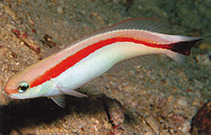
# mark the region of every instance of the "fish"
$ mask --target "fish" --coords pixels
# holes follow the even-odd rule
[[[16,99],[23,99],[43,97],[49,97],[61,107],[65,107],[64,95],[69,95],[79,97],[87,97],[87,95],[76,91],[76,89],[92,81],[108,71],[115,65],[123,61],[147,55],[160,54],[166,55],[179,63],[184,63],[186,57],[190,55],[190,49],[198,42],[205,38],[203,37],[190,37],[178,35],[173,35],[161,33],[157,31],[159,24],[157,20],[134,18],[136,19],[129,19],[112,26],[103,29],[95,32],[71,43],[57,52],[28,67],[24,70],[10,77],[5,87],[5,90],[9,97]]]

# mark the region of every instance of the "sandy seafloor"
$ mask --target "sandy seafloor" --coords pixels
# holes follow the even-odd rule
[[[22,70],[28,66],[38,61],[48,49],[42,45],[43,36],[47,34],[52,37],[52,41],[61,46],[64,46],[77,39],[96,30],[115,24],[123,20],[136,17],[155,18],[160,20],[164,20],[169,23],[168,29],[163,27],[164,32],[188,36],[206,36],[210,35],[211,27],[211,0],[195,0],[191,1],[181,0],[117,0],[42,0],[0,0],[0,106],[0,134],[17,134],[21,135],[30,134],[36,135],[45,134],[73,134],[81,135],[85,134],[132,135],[190,135],[191,121],[197,111],[211,96],[211,83],[210,79],[211,73],[210,69],[211,63],[210,61],[211,49],[210,39],[204,41],[197,45],[192,49],[190,57],[187,58],[187,62],[182,66],[165,56],[160,56],[149,65],[150,60],[139,66],[126,71],[122,71],[114,74],[109,73],[87,86],[78,90],[90,96],[83,99],[67,96],[67,106],[63,109],[59,107],[50,100],[46,98],[42,98],[27,100],[11,100],[4,91],[4,87],[10,76]],[[121,111],[115,103],[102,96],[102,94],[119,101],[124,107],[124,113],[125,117],[124,122],[117,127],[113,126],[109,120],[106,104],[111,107],[116,107],[117,116],[121,115]],[[11,28],[27,32],[33,42],[37,42],[41,47],[41,53],[38,54],[23,43],[15,34],[11,32]]]

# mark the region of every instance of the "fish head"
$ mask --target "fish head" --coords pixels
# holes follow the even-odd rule
[[[40,89],[38,87],[36,88],[30,88],[30,83],[26,81],[23,81],[17,82],[17,80],[12,80],[14,79],[10,78],[5,87],[5,91],[6,91],[9,97],[16,99],[24,99],[38,97],[40,96],[36,93],[39,93]],[[33,90],[33,94],[32,92]]]
[[[9,97],[16,99],[25,99],[30,98],[43,97],[54,87],[54,82],[48,76],[42,76],[46,71],[43,63],[46,61],[42,62],[41,61],[39,62],[34,64],[28,67],[24,70],[10,77],[5,87],[5,90]],[[47,78],[47,81],[43,81],[43,77]],[[54,95],[54,92],[53,94],[50,95]]]
[[[49,95],[49,92],[51,96],[55,96],[58,95],[57,89],[55,89],[55,83],[52,81],[48,81],[39,85],[35,86],[31,86],[33,85],[33,82],[29,79],[20,79],[23,78],[19,76],[22,74],[17,74],[13,76],[8,80],[8,81],[5,87],[5,91],[7,92],[8,96],[14,99],[24,99],[31,98],[44,97]],[[51,92],[54,91],[56,92]]]
[[[9,79],[5,87],[5,91],[6,91],[9,97],[16,99],[21,99],[32,98],[38,96],[40,96],[35,93],[39,93],[40,89],[41,88],[37,87],[31,88],[31,80],[24,77],[27,77],[22,74],[20,73],[17,74],[16,74],[9,78]],[[32,90],[33,92],[35,94],[32,94]],[[22,79],[24,78],[25,78],[26,79]]]

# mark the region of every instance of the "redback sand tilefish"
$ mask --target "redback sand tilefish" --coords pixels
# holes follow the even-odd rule
[[[164,54],[179,63],[183,62],[186,56],[190,55],[190,49],[199,41],[203,39],[203,37],[188,37],[184,36],[163,34],[156,31],[157,25],[157,21],[153,21],[148,19],[130,19],[117,24],[101,30],[77,40],[63,48],[59,51],[44,59],[30,66],[24,70],[12,76],[8,81],[5,88],[6,91],[11,98],[17,99],[21,99],[41,97],[51,97],[58,105],[63,106],[63,104],[60,95],[66,94],[78,97],[84,97],[87,96],[74,90],[78,88],[107,72],[110,69],[116,64],[122,61],[145,55],[156,54]]]

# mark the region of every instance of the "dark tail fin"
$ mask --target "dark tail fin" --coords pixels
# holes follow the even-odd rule
[[[178,42],[174,44],[172,49],[171,50],[175,52],[177,52],[184,55],[189,56],[190,55],[190,51],[193,46],[200,41],[204,39],[204,37],[200,37],[189,41],[186,41]]]
[[[184,41],[175,42],[177,43],[171,43],[173,44],[171,50],[170,48],[171,52],[167,52],[167,56],[168,56],[177,62],[177,63],[182,64],[185,62],[186,58],[186,57],[190,55],[190,51],[192,47],[200,41],[204,39],[205,38],[210,38],[211,36],[207,36],[209,37],[186,37],[187,39],[188,40],[184,39],[182,40]]]

